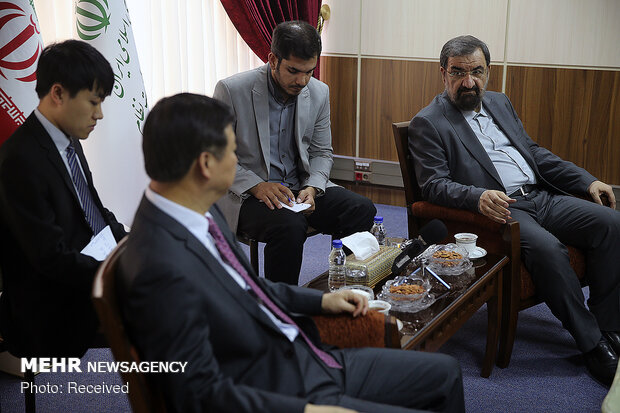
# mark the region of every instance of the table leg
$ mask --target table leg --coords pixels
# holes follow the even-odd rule
[[[495,275],[494,288],[494,293],[487,303],[488,320],[486,349],[481,371],[481,376],[487,378],[489,377],[494,366],[497,353],[498,338],[500,329],[502,297],[502,290],[503,270],[501,270]]]

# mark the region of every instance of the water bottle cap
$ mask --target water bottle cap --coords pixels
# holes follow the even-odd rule
[[[375,216],[374,218],[374,222],[377,223],[383,223],[383,217],[381,216]]]
[[[336,239],[332,241],[332,247],[335,248],[342,248],[342,241],[340,239]]]

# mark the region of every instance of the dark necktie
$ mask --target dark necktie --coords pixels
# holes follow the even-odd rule
[[[213,237],[215,244],[223,259],[227,261],[241,276],[264,305],[282,321],[295,327],[311,349],[328,367],[335,368],[342,368],[342,366],[329,354],[315,346],[307,336],[287,314],[277,306],[259,286],[247,272],[238,260],[215,222],[212,218],[207,217],[209,224],[209,232]]]
[[[85,214],[86,219],[96,236],[106,225],[99,209],[94,202],[88,185],[82,174],[78,163],[73,143],[71,140],[69,145],[66,149],[67,159],[71,172],[72,180],[75,186]]]

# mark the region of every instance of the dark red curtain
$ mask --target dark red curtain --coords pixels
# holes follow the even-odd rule
[[[220,0],[232,22],[244,40],[258,57],[265,62],[270,50],[271,36],[276,25],[284,21],[297,20],[304,20],[316,28],[322,0]],[[317,79],[319,75],[318,61],[314,75]]]

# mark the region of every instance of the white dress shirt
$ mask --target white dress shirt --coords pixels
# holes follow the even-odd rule
[[[507,194],[511,194],[517,190],[523,185],[536,183],[536,178],[532,169],[519,152],[501,130],[495,123],[490,115],[485,111],[482,105],[480,112],[470,111],[461,111],[464,117],[489,156],[495,167],[501,179]]]

